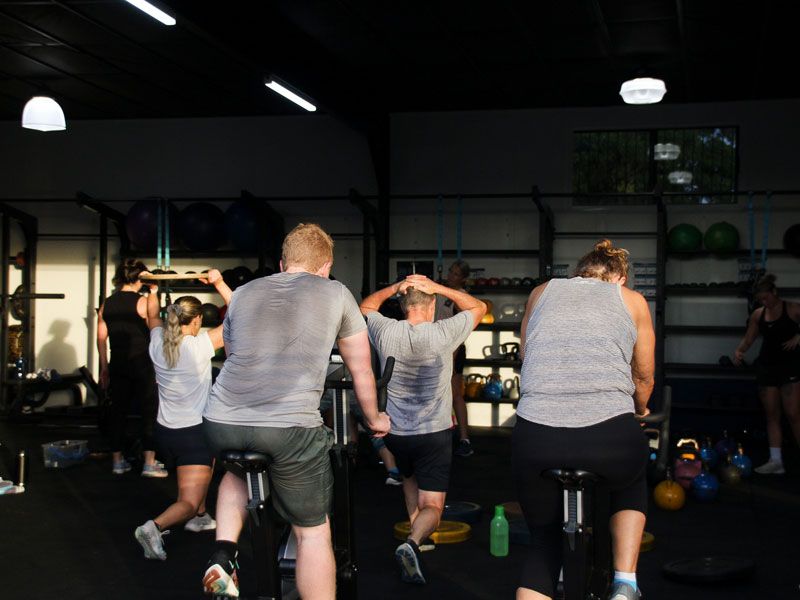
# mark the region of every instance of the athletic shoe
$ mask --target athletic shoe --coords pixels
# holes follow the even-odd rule
[[[401,580],[406,583],[421,584],[425,584],[426,581],[422,571],[421,563],[420,550],[412,540],[407,540],[396,548],[395,553],[395,557],[400,569]]]
[[[169,531],[160,532],[154,521],[150,520],[135,529],[135,537],[142,547],[146,558],[151,559],[166,560],[167,556],[163,544],[163,536],[169,533]]]
[[[203,578],[203,587],[204,593],[213,595],[216,598],[220,597],[225,598],[239,598],[239,588],[237,572],[238,566],[236,559],[223,561],[228,564],[224,566],[216,562],[208,567]]]
[[[216,521],[207,513],[201,516],[197,515],[185,523],[184,529],[193,532],[199,532],[212,530],[216,529]]]
[[[465,439],[460,440],[458,445],[454,452],[454,456],[464,457],[468,457],[474,454],[470,441]]]
[[[403,478],[401,474],[391,472],[387,472],[387,476],[385,481],[385,485],[396,486],[402,486]]]
[[[771,459],[762,465],[754,469],[755,472],[759,474],[766,475],[772,474],[777,475],[781,475],[785,474],[785,470],[782,462],[776,461]]]
[[[166,478],[168,474],[167,470],[157,464],[149,465],[144,464],[141,475],[142,477],[155,478]]]
[[[112,473],[116,475],[120,475],[128,472],[132,469],[131,465],[127,461],[123,459],[122,461],[118,462],[114,462],[112,469]]]
[[[423,540],[418,547],[419,547],[420,552],[426,552],[435,550],[436,546],[434,541],[430,537]]]
[[[641,596],[641,592],[637,589],[636,590],[628,583],[619,581],[612,584],[611,592],[609,596],[609,600],[640,600]]]

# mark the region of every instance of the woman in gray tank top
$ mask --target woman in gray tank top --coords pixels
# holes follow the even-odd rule
[[[645,473],[649,446],[634,415],[647,415],[647,404],[653,389],[655,337],[649,308],[643,296],[625,287],[628,271],[628,252],[603,239],[579,261],[573,278],[552,280],[534,289],[528,300],[521,330],[523,361],[521,373],[521,395],[512,442],[512,461],[519,500],[531,533],[532,544],[517,593],[517,600],[552,599],[562,563],[560,491],[556,482],[541,476],[543,471],[559,467],[583,469],[598,474],[611,493],[610,527],[612,536],[615,574],[610,599],[625,600],[640,598],[635,575],[647,504]]]

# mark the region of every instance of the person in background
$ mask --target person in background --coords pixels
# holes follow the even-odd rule
[[[756,282],[754,289],[756,301],[762,305],[753,311],[749,319],[745,335],[735,350],[734,363],[741,366],[745,354],[758,337],[762,337],[762,343],[756,363],[759,393],[766,415],[770,456],[767,462],[754,469],[756,473],[781,475],[785,473],[782,454],[781,405],[793,432],[796,443],[800,446],[800,327],[800,303],[783,301],[779,296],[775,275],[766,274]]]
[[[519,501],[531,535],[531,544],[516,596],[517,600],[540,600],[553,597],[563,561],[562,512],[560,484],[542,474],[551,468],[580,468],[597,474],[610,491],[610,525],[615,574],[610,596],[611,600],[632,600],[640,598],[636,574],[640,544],[645,524],[648,492],[645,477],[649,451],[648,442],[634,415],[648,415],[648,402],[654,386],[655,338],[649,306],[642,295],[625,287],[628,273],[628,252],[604,239],[579,261],[573,278],[554,279],[535,288],[529,296],[521,328],[521,394],[512,441],[512,467]]]
[[[141,409],[141,441],[144,459],[142,477],[164,478],[169,474],[156,459],[154,430],[158,408],[158,397],[153,365],[148,353],[149,335],[147,324],[147,298],[139,294],[142,283],[138,277],[148,270],[143,263],[134,259],[127,259],[117,268],[114,280],[117,290],[105,300],[98,312],[97,343],[100,366],[99,385],[111,395],[111,446],[113,463],[112,472],[118,476],[131,470],[131,466],[123,456],[127,416],[134,398],[138,399]],[[111,362],[107,356],[110,343]]]
[[[146,558],[163,560],[167,557],[162,538],[171,526],[184,522],[186,530],[197,532],[215,529],[217,522],[206,512],[205,501],[213,470],[213,458],[206,442],[202,425],[202,416],[212,385],[211,360],[216,350],[223,347],[222,325],[201,333],[203,317],[202,303],[194,296],[182,296],[166,308],[166,324],[161,320],[157,286],[152,284],[147,306],[148,326],[151,330],[149,352],[155,368],[159,392],[159,408],[155,432],[160,454],[169,467],[177,471],[178,499],[157,516],[135,529],[135,537],[142,547]],[[201,282],[214,285],[227,306],[232,294],[218,270],[212,268]]]
[[[464,384],[463,373],[466,356],[466,349],[465,344],[461,344],[454,352],[451,384],[453,399],[453,409],[455,413],[459,437],[459,442],[454,452],[457,457],[470,457],[474,452],[469,438],[468,425],[468,412],[466,402],[464,398]],[[457,260],[449,268],[445,282],[446,287],[463,292],[465,291],[465,283],[470,273],[470,266],[465,260]],[[452,300],[439,293],[436,297],[436,310],[434,321],[450,318],[458,312],[458,308]]]

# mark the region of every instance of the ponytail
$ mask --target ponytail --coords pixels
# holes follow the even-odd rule
[[[173,304],[166,306],[166,321],[163,334],[163,350],[165,361],[169,369],[174,369],[178,363],[180,352],[180,346],[184,335],[181,329],[182,325],[189,325],[195,317],[201,314],[201,304],[199,300],[191,296],[184,296],[179,298]]]
[[[580,259],[574,272],[575,276],[600,279],[604,281],[610,281],[614,275],[627,278],[629,267],[628,259],[629,253],[626,249],[613,246],[612,242],[606,238],[595,244],[594,249]]]

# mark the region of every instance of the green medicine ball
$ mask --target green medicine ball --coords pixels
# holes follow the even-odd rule
[[[705,248],[712,252],[719,253],[726,253],[738,250],[739,246],[739,234],[737,229],[729,223],[725,222],[720,222],[712,225],[707,229],[703,239]]]
[[[703,238],[701,231],[695,226],[690,224],[682,223],[671,228],[668,234],[668,238],[667,242],[669,251],[677,253],[687,252],[695,252],[701,249]]]

